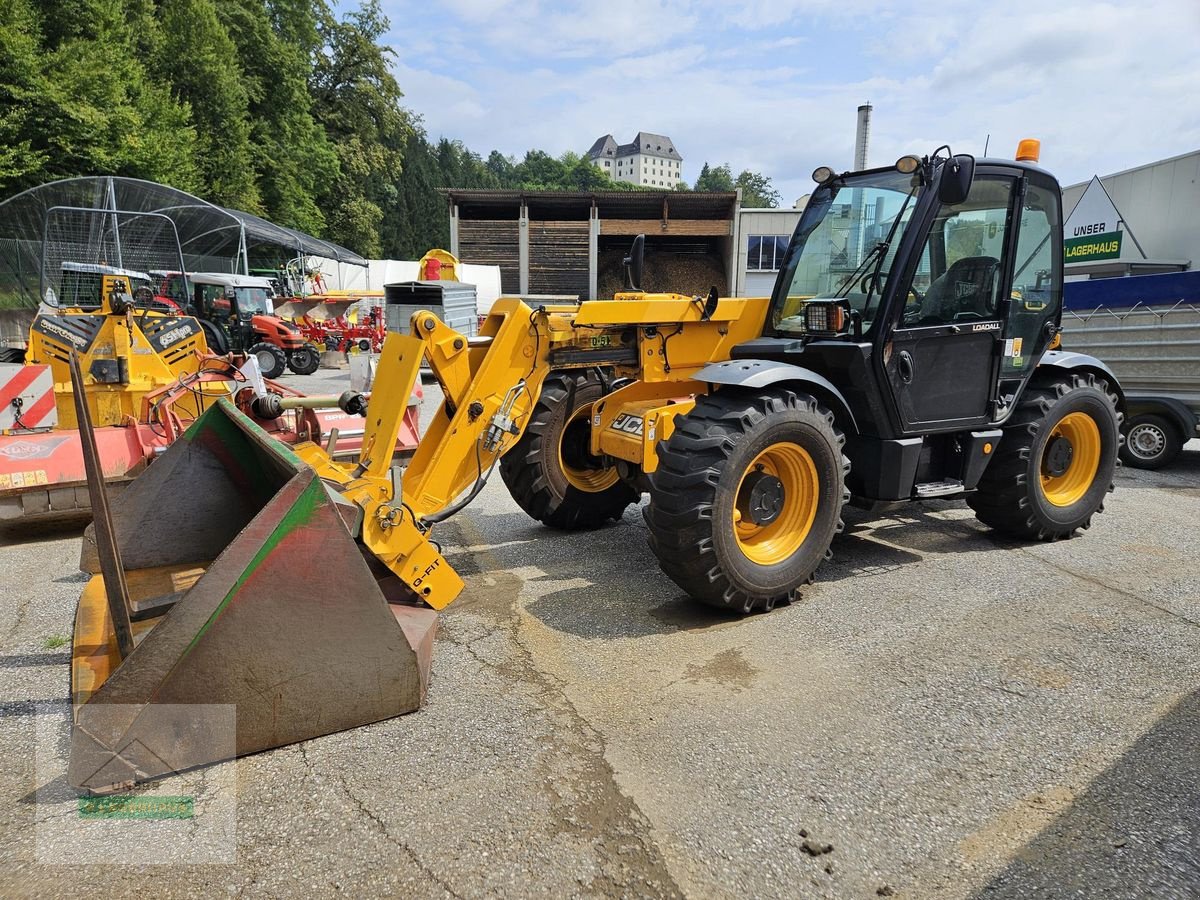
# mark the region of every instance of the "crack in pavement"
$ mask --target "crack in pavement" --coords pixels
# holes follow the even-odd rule
[[[464,896],[457,892],[434,870],[423,862],[415,850],[402,840],[391,834],[385,821],[366,805],[351,789],[344,774],[339,772],[336,778],[343,792],[364,818],[373,823],[382,836],[402,851],[419,871],[448,894],[458,900],[465,900]]]
[[[1020,551],[1062,573],[1107,592],[1114,593],[1147,606],[1165,614],[1193,627],[1200,627],[1200,622],[1185,615],[1137,594],[1095,577],[1086,575],[1075,571],[1062,564],[1053,561],[1033,552],[1033,548],[1025,547],[1019,547]]]
[[[460,615],[479,618],[487,632],[456,638],[453,627],[447,628],[443,636],[486,669],[532,689],[540,712],[550,717],[553,726],[543,743],[558,753],[531,760],[542,777],[541,787],[555,812],[554,824],[561,830],[589,840],[598,861],[598,872],[586,889],[606,895],[626,895],[632,890],[642,895],[684,896],[652,835],[653,825],[634,799],[622,791],[606,755],[604,738],[583,716],[567,694],[568,683],[535,665],[535,648],[523,634],[522,619],[530,615],[520,601],[591,584],[581,579],[554,579],[535,566],[507,569],[486,546],[487,542],[471,521],[465,518],[458,521],[464,545],[480,547],[478,575],[486,587],[472,583],[474,598],[462,605]],[[505,661],[488,658],[479,653],[478,643],[499,633],[513,651]]]

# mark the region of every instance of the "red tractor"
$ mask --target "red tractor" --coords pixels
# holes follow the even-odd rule
[[[191,296],[186,309],[199,320],[212,352],[222,355],[233,352],[255,355],[264,377],[278,379],[289,367],[295,374],[308,375],[316,371],[320,363],[320,347],[309,341],[297,326],[285,321],[275,313],[272,300],[273,290],[270,280],[262,277],[217,273],[193,273],[186,276],[191,295],[182,287],[184,277],[178,273],[159,273],[161,278],[158,293],[166,297]]]

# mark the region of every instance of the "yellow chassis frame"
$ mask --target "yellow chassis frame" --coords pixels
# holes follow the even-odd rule
[[[463,581],[429,538],[433,526],[519,439],[551,371],[602,367],[627,382],[596,402],[591,411],[591,452],[628,463],[646,473],[657,469],[656,443],[671,436],[676,415],[689,411],[706,386],[692,377],[709,362],[728,360],[732,346],[760,335],[769,302],[764,298],[722,298],[708,316],[702,299],[672,294],[629,294],[611,300],[531,307],[517,298],[502,298],[496,302],[475,339],[452,330],[431,312],[418,311],[411,318],[412,335],[390,334],[385,342],[368,412],[360,464],[351,472],[333,463],[320,447],[308,444],[295,449],[323,477],[363,510],[362,541],[415,595],[437,610],[452,602],[463,589]],[[424,355],[445,396],[403,476],[398,497],[391,476],[391,449]],[[638,417],[641,433],[613,428],[622,415]]]

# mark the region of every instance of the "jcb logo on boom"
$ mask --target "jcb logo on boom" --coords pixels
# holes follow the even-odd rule
[[[628,434],[640,436],[643,434],[643,420],[636,416],[628,414],[619,414],[610,427],[615,430]]]

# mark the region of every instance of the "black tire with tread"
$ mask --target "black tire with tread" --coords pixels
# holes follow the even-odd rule
[[[209,352],[218,355],[224,355],[229,352],[227,336],[223,330],[211,321],[201,319],[199,322],[204,333]]]
[[[267,342],[260,342],[251,346],[247,351],[248,355],[255,356],[262,352],[269,352],[275,361],[274,367],[269,371],[264,368],[261,374],[268,379],[278,379],[286,370],[288,361],[287,356],[281,348]]]
[[[23,348],[11,347],[0,348],[0,363],[15,364],[24,364],[26,352]]]
[[[1113,478],[1118,459],[1121,414],[1117,410],[1118,399],[1105,380],[1090,373],[1070,375],[1060,380],[1035,380],[1028,386],[1010,420],[1005,424],[1000,442],[975,491],[967,496],[967,503],[981,522],[1005,534],[1022,539],[1055,540],[1069,537],[1080,529],[1089,529],[1093,515],[1104,511],[1103,498],[1114,489]],[[1101,438],[1099,467],[1091,487],[1078,502],[1066,507],[1053,506],[1043,495],[1041,485],[1041,461],[1044,447],[1055,425],[1070,412],[1088,412],[1099,427]]]
[[[587,530],[601,527],[610,520],[620,519],[626,508],[641,497],[635,488],[619,480],[600,491],[587,492],[569,483],[558,464],[560,439],[571,413],[603,397],[603,385],[595,374],[590,372],[554,372],[546,378],[521,440],[500,461],[501,476],[513,498],[528,515],[548,526],[565,530]]]
[[[1133,468],[1155,470],[1165,467],[1175,460],[1182,451],[1184,440],[1178,429],[1170,422],[1160,416],[1145,413],[1132,416],[1123,425],[1122,432],[1125,436],[1132,434],[1134,430],[1142,426],[1152,427],[1162,433],[1163,446],[1160,452],[1152,457],[1148,457],[1135,453],[1128,438],[1124,440],[1120,452],[1120,457],[1123,463]]]
[[[321,353],[313,345],[306,345],[290,353],[288,357],[288,366],[296,375],[310,375],[317,371],[320,365]]]
[[[658,468],[651,480],[650,503],[644,513],[650,534],[650,544],[664,572],[691,597],[711,606],[741,613],[772,609],[777,603],[794,601],[802,584],[811,583],[820,564],[831,556],[830,541],[843,529],[841,510],[849,495],[844,483],[850,464],[842,451],[845,441],[831,412],[811,396],[785,389],[764,393],[727,388],[699,398],[691,412],[676,420],[674,434],[658,446]],[[808,452],[817,470],[819,491],[816,517],[803,544],[790,558],[768,567],[748,559],[738,547],[734,533],[732,513],[738,487],[747,468],[764,448],[781,441],[795,443]]]

